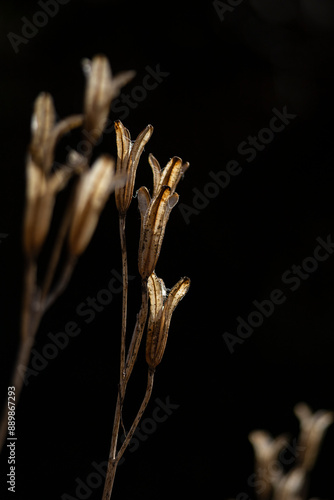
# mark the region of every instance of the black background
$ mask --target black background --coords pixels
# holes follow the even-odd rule
[[[151,151],[163,166],[175,154],[192,165],[178,188],[180,202],[194,208],[195,191],[208,193],[209,172],[224,171],[228,161],[237,159],[243,171],[186,220],[178,207],[172,211],[156,273],[171,287],[184,274],[193,280],[190,292],[174,313],[166,355],[157,372],[153,396],[145,417],[151,417],[159,399],[179,406],[133,453],[129,452],[117,474],[113,499],[163,499],[182,493],[228,499],[243,493],[256,497],[248,481],[253,471],[253,454],[247,435],[255,428],[268,429],[274,436],[284,431],[296,435],[299,426],[292,409],[297,402],[305,401],[314,409],[333,408],[333,351],[334,259],[332,255],[293,291],[282,280],[282,274],[312,255],[319,239],[334,234],[333,100],[333,7],[330,1],[302,0],[244,0],[221,20],[211,1],[138,2],[71,0],[15,53],[7,33],[21,35],[24,15],[30,21],[41,8],[37,2],[2,2],[1,12],[1,196],[0,233],[9,235],[1,240],[1,398],[4,402],[17,347],[22,280],[21,225],[23,212],[25,151],[30,137],[30,119],[34,100],[42,89],[53,94],[59,118],[81,111],[84,87],[81,60],[102,52],[109,58],[114,73],[134,68],[138,75],[122,92],[128,94],[145,79],[147,65],[169,75],[123,118],[119,112],[110,113],[111,120],[122,119],[134,138],[150,122],[155,131],[143,154],[136,183],[152,186],[147,157]],[[77,306],[106,287],[113,269],[121,271],[116,209],[111,196],[89,248],[79,262],[68,289],[45,316],[37,335],[35,348],[40,354],[48,341],[47,333],[63,331],[67,321],[76,321],[82,331],[36,376],[31,376],[17,407],[17,436],[16,499],[56,499],[76,497],[77,478],[86,483],[94,469],[92,464],[107,460],[117,385],[121,295],[116,293],[111,303],[88,324],[77,313]],[[222,337],[225,332],[236,334],[238,315],[245,319],[255,308],[253,301],[264,301],[277,287],[285,293],[286,301],[231,353]],[[269,124],[274,109],[284,110],[297,116],[250,163],[237,147]],[[131,276],[129,326],[133,326],[139,304],[140,286],[136,265],[139,217],[134,199],[128,218],[128,240]],[[333,468],[333,428],[329,429],[311,484],[310,497],[334,498],[330,472]],[[125,421],[129,426],[145,388],[145,365],[140,360],[129,389]],[[114,134],[105,135],[98,151],[116,155]],[[2,488],[7,467],[5,452],[2,456]],[[86,497],[101,499],[102,485]]]

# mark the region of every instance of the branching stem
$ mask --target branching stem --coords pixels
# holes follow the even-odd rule
[[[104,490],[102,500],[110,500],[118,464],[131,440],[141,419],[151,397],[153,387],[154,377],[154,371],[149,368],[148,373],[146,391],[143,400],[137,414],[127,435],[120,449],[115,457],[110,457],[109,459],[107,472]]]

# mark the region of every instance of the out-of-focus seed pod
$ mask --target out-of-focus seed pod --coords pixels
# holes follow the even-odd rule
[[[24,250],[27,257],[32,258],[36,258],[39,253],[44,242],[50,226],[55,199],[56,192],[48,184],[42,169],[31,160],[27,164],[26,172],[27,174],[26,185],[26,201],[24,221],[24,229],[23,238]]]
[[[32,161],[47,173],[51,167],[51,165],[45,165],[45,161],[47,154],[47,150],[49,143],[49,139],[55,125],[56,115],[52,96],[45,92],[41,92],[34,102],[34,109],[31,121],[31,127],[32,139],[29,147],[29,151]]]
[[[120,94],[120,89],[130,81],[135,75],[135,71],[130,71],[122,72],[114,77],[111,70],[108,59],[102,55],[97,55],[91,61],[86,58],[83,62],[83,68],[87,78],[87,82],[84,100],[84,128],[89,135],[91,141],[97,141],[105,127],[110,108],[111,101]]]
[[[334,421],[334,412],[325,410],[318,410],[314,414],[306,403],[299,403],[294,407],[294,412],[300,422],[300,445],[302,449],[299,461],[305,469],[307,471],[311,471],[317,459],[324,436],[327,429]]]
[[[99,217],[105,205],[110,194],[116,187],[125,182],[125,179],[115,175],[114,167],[115,163],[111,157],[104,155],[97,159],[91,168],[82,174],[78,184],[72,220],[69,235],[69,248],[71,253],[76,256],[80,255],[85,249],[90,241],[98,222]]]

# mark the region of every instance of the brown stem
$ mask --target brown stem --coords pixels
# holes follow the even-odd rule
[[[65,266],[61,277],[55,289],[49,297],[48,295],[49,289],[52,283],[70,221],[71,213],[70,207],[73,202],[74,194],[72,194],[70,205],[63,218],[58,235],[51,257],[49,265],[42,288],[38,289],[36,284],[37,264],[35,260],[27,260],[25,267],[25,272],[23,288],[23,298],[21,316],[21,324],[20,341],[18,353],[13,372],[11,382],[11,386],[15,386],[15,398],[17,404],[23,385],[29,361],[31,349],[34,343],[36,333],[42,317],[46,309],[60,294],[66,286],[71,275],[75,264],[75,259],[70,258]],[[8,406],[6,401],[3,411],[0,424],[0,450],[1,450],[7,434]]]
[[[72,210],[75,198],[78,182],[76,178],[72,193],[71,193],[69,202],[60,225],[57,236],[51,255],[47,271],[45,276],[41,294],[41,301],[45,302],[48,293],[53,281],[57,266],[58,265],[65,238],[69,228],[72,216]]]
[[[125,366],[125,377],[124,384],[126,385],[131,375],[138,353],[146,322],[148,313],[148,301],[147,284],[146,280],[142,282],[142,301],[141,308],[137,317],[136,325],[132,337],[129,348]]]
[[[110,452],[109,456],[115,458],[117,446],[120,422],[122,417],[122,408],[126,385],[124,384],[125,366],[125,353],[127,310],[128,284],[128,275],[127,256],[125,230],[126,214],[122,215],[119,215],[119,226],[121,246],[122,262],[122,276],[123,280],[122,301],[122,320],[121,341],[120,364],[120,369],[119,390],[116,405],[113,428]]]
[[[142,402],[137,414],[127,435],[119,451],[115,457],[110,457],[109,459],[107,472],[104,490],[102,500],[110,500],[118,464],[131,440],[140,421],[147,406],[151,396],[153,387],[154,377],[154,370],[148,369],[148,375],[146,391]]]
[[[120,365],[120,384],[121,400],[124,396],[123,386],[123,382],[125,375],[125,362],[126,340],[127,312],[128,284],[128,267],[127,258],[126,237],[125,233],[126,217],[125,213],[119,216],[119,226],[121,246],[122,262],[123,285],[122,296],[122,323],[121,342]]]
[[[21,393],[29,360],[31,351],[34,341],[35,335],[30,335],[21,341],[10,385],[15,387],[15,398],[16,408]],[[8,417],[8,406],[6,400],[1,420],[0,427],[0,451],[4,444],[7,435]]]
[[[10,385],[15,387],[15,400],[17,405],[22,388],[32,346],[34,342],[35,335],[35,331],[32,327],[32,319],[38,312],[40,305],[36,296],[36,277],[37,267],[36,262],[32,260],[27,260],[25,267],[23,290],[23,297],[22,306],[19,348],[11,379]],[[8,406],[6,401],[3,409],[0,426],[0,450],[1,450],[7,434]]]
[[[44,314],[46,310],[50,307],[66,288],[69,281],[72,275],[75,266],[78,259],[74,256],[70,256],[67,261],[63,269],[62,273],[58,282],[45,299],[42,312]]]
[[[136,323],[132,337],[128,354],[124,370],[124,375],[121,383],[122,387],[119,389],[115,412],[109,457],[110,477],[111,478],[116,471],[112,472],[114,467],[114,463],[117,452],[117,447],[120,423],[122,418],[123,401],[128,381],[132,371],[135,361],[137,357],[141,339],[146,322],[148,311],[147,282],[142,283],[142,302],[140,310],[138,314]],[[109,479],[109,487],[107,484],[107,479],[105,485],[105,492],[111,487],[114,479]]]
[[[25,264],[24,276],[23,285],[23,294],[21,316],[21,338],[24,339],[29,336],[31,326],[30,323],[33,310],[36,312],[37,308],[38,309],[36,293],[36,285],[37,265],[34,260],[27,260]]]
[[[138,315],[136,325],[133,333],[132,340],[130,345],[129,354],[132,345],[132,350],[135,350],[130,359],[133,360],[131,371],[125,369],[126,375],[123,379],[122,384],[122,390],[119,390],[116,406],[114,420],[110,451],[109,455],[109,459],[114,459],[116,455],[120,421],[121,421],[123,401],[124,396],[126,389],[127,384],[134,364],[135,358],[137,357],[139,346],[138,338],[142,339],[143,330],[145,325],[147,314],[147,293],[146,286],[142,294],[142,303],[140,311]],[[136,342],[133,340],[136,339]]]

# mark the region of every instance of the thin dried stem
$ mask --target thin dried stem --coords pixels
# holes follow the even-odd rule
[[[142,301],[141,308],[137,317],[136,325],[133,333],[128,352],[125,367],[125,378],[124,383],[125,387],[131,375],[138,353],[144,330],[148,314],[148,299],[147,284],[147,280],[142,280]]]
[[[136,323],[132,337],[126,363],[123,372],[124,376],[121,375],[120,385],[116,404],[113,427],[110,450],[109,457],[109,463],[113,463],[116,457],[120,423],[121,423],[124,398],[128,381],[138,354],[140,343],[143,333],[148,313],[148,307],[147,284],[145,281],[142,285],[142,302],[140,310],[138,314]],[[129,368],[128,363],[129,357],[131,360],[131,368]]]
[[[115,457],[109,457],[108,467],[105,484],[102,500],[110,500],[118,464],[131,440],[141,419],[151,397],[153,387],[154,379],[154,370],[149,369],[148,374],[146,390],[143,400],[137,414],[127,435],[119,451]]]
[[[66,236],[68,232],[71,221],[72,215],[72,210],[74,202],[76,192],[78,184],[78,179],[75,179],[75,183],[71,195],[68,206],[67,206],[58,230],[58,234],[54,245],[42,287],[41,298],[42,302],[47,301],[47,296],[53,280],[59,261],[63,247]],[[48,303],[49,308],[52,303],[49,298]],[[69,266],[71,265],[71,262],[68,262]],[[74,268],[74,262],[73,265]]]
[[[34,342],[35,332],[32,327],[34,312],[38,312],[39,305],[36,299],[36,275],[37,269],[36,262],[29,259],[26,263],[24,281],[24,290],[22,306],[20,341],[17,357],[13,371],[10,385],[15,387],[15,395],[17,404],[23,385],[25,374],[29,360],[31,348]],[[7,435],[8,415],[8,406],[6,402],[4,407],[0,425],[0,451],[2,448]],[[22,370],[18,369],[22,366]]]
[[[133,436],[136,429],[141,419],[149,401],[152,393],[154,378],[154,370],[148,368],[148,376],[146,392],[143,400],[141,404],[140,408],[126,437],[118,453],[117,452],[116,460],[119,461],[122,457]]]
[[[31,350],[33,346],[38,328],[43,315],[46,311],[63,291],[66,287],[71,276],[77,259],[69,257],[67,262],[64,267],[60,278],[54,289],[50,294],[48,294],[59,260],[64,241],[66,236],[71,218],[71,210],[69,209],[65,212],[53,250],[46,275],[41,290],[36,286],[37,263],[31,259],[27,260],[25,267],[25,274],[23,292],[23,298],[21,318],[21,332],[18,353],[14,367],[10,386],[15,386],[15,393],[16,403],[18,402],[23,385],[29,361]],[[7,433],[8,408],[6,403],[1,420],[0,427],[0,450],[2,449]]]
[[[125,376],[122,380],[122,390],[119,390],[116,406],[114,420],[113,430],[112,434],[111,447],[109,457],[110,458],[114,459],[116,455],[117,445],[118,439],[119,427],[122,415],[123,400],[130,374],[132,370],[130,372],[125,369]],[[140,311],[137,317],[137,321],[135,327],[132,337],[130,348],[136,344],[135,351],[132,355],[133,362],[132,367],[133,367],[135,360],[137,357],[140,343],[138,341],[138,338],[142,339],[143,331],[145,326],[148,310],[147,288],[144,286],[142,293],[142,303]],[[134,339],[137,339],[135,343]],[[121,398],[121,392],[123,396]]]
[[[124,396],[123,386],[123,382],[125,375],[126,338],[127,316],[128,283],[128,266],[127,257],[126,236],[125,232],[126,220],[126,214],[119,214],[119,227],[121,247],[122,261],[122,275],[123,279],[122,302],[122,322],[121,343],[120,366],[120,386],[121,400]]]
[[[54,288],[53,288],[45,299],[43,306],[42,314],[46,313],[45,312],[55,301],[63,292],[66,288],[72,275],[75,266],[78,259],[74,256],[68,258],[67,262],[64,267],[61,275],[59,279]]]
[[[20,344],[19,351],[17,357],[10,385],[15,387],[15,399],[17,404],[20,394],[22,390],[26,371],[29,361],[31,350],[34,343],[35,335],[28,335]],[[0,428],[0,451],[3,446],[6,439],[8,426],[8,406],[6,401],[1,421]]]
[[[20,342],[11,380],[11,386],[15,386],[15,395],[17,404],[22,389],[29,361],[30,355],[35,339],[36,334],[43,315],[48,307],[49,308],[66,287],[71,276],[77,259],[69,257],[64,267],[60,278],[53,291],[49,295],[49,291],[58,264],[65,239],[71,219],[71,209],[77,184],[75,184],[70,202],[64,214],[52,252],[47,271],[42,286],[39,288],[36,283],[37,271],[37,264],[35,260],[30,258],[25,262],[25,274],[23,288],[23,298],[21,315]],[[7,425],[8,411],[7,404],[3,411],[0,427],[0,449],[1,451],[7,432]]]

